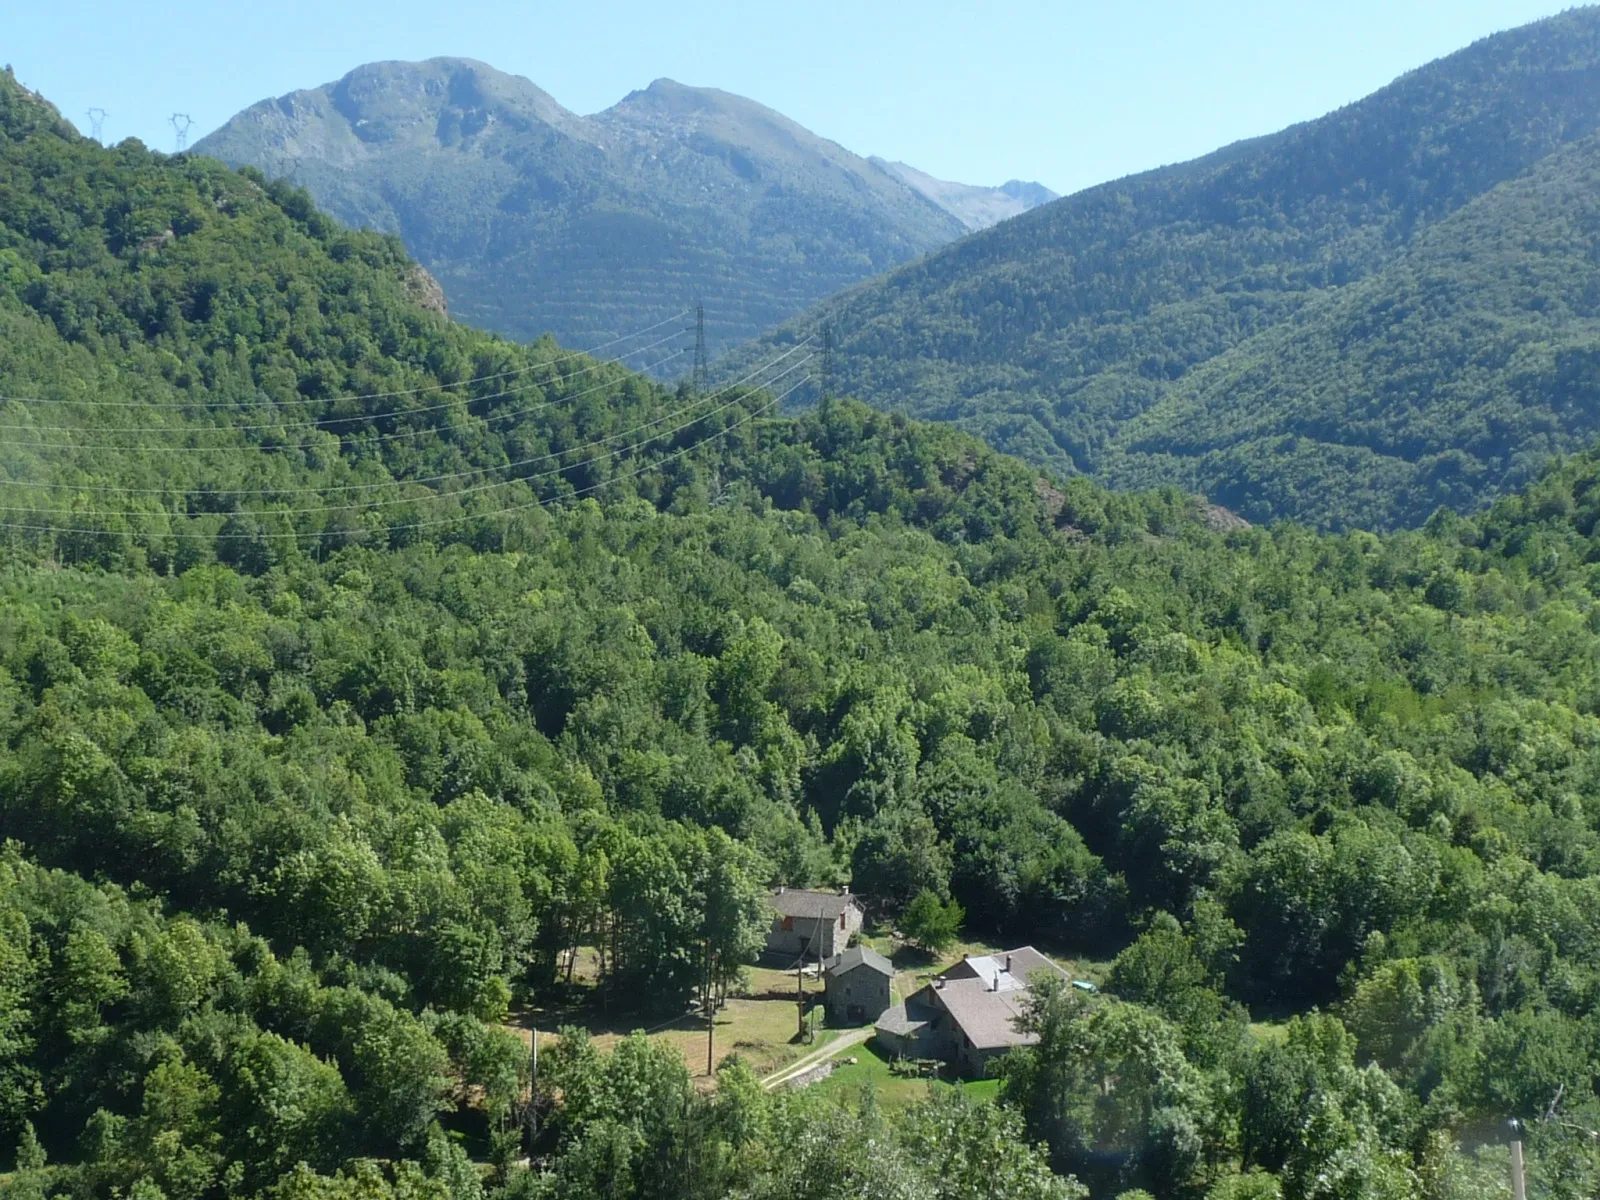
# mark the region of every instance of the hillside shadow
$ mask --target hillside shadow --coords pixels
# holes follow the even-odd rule
[[[903,943],[895,948],[890,960],[897,971],[909,971],[929,969],[941,963],[941,957],[920,947]]]

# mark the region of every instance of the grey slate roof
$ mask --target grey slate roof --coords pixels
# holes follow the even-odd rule
[[[912,1037],[923,1031],[930,1024],[928,1019],[910,1013],[906,1004],[902,1003],[893,1006],[883,1012],[875,1023],[875,1027],[879,1032],[906,1037]]]
[[[1069,979],[1068,973],[1054,962],[1031,946],[1024,946],[994,957],[1002,960],[1011,959],[1011,974],[1025,981],[1030,980],[1034,973],[1041,970],[1050,972],[1064,979]]]
[[[939,977],[949,982],[979,980],[991,991],[1013,991],[1025,986],[1025,981],[1005,970],[1004,965],[993,956],[968,956],[944,971]]]
[[[849,949],[827,960],[826,972],[831,975],[842,975],[864,965],[892,979],[895,972],[892,963],[885,957],[868,947],[858,946]]]
[[[783,916],[810,919],[835,919],[848,908],[855,905],[855,899],[852,895],[833,892],[822,892],[791,888],[781,888],[771,894],[770,901],[774,909]]]
[[[993,991],[982,979],[950,979],[936,990],[938,1002],[948,1011],[957,1028],[980,1050],[1033,1044],[1038,1038],[1018,1031],[1014,1023],[1016,1018],[1022,1015],[1022,1001],[1027,989]]]
[[[1051,972],[1064,979],[1068,978],[1067,973],[1045,956],[1029,945],[1008,952],[977,956],[968,956],[942,973],[942,978],[953,980],[979,978],[992,990],[1008,991],[1026,987],[1032,974],[1041,970]]]
[[[1003,954],[966,957],[915,993],[903,1004],[893,1006],[878,1019],[877,1028],[886,1033],[912,1037],[930,1027],[939,1029],[943,1014],[948,1014],[954,1034],[968,1039],[977,1050],[997,1050],[1036,1043],[1036,1036],[1019,1032],[1014,1021],[1023,1014],[1030,978],[1045,970],[1069,979],[1069,975],[1056,964],[1029,945]]]

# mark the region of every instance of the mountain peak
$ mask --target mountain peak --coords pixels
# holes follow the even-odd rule
[[[1060,195],[1037,181],[1024,181],[1017,179],[1012,179],[1001,185],[998,190],[1022,202],[1025,207],[1030,209],[1059,199]]]
[[[594,116],[575,116],[528,80],[473,59],[442,57],[419,62],[367,63],[332,84],[257,104],[199,143],[197,149],[232,163],[297,178],[325,208],[347,223],[395,232],[442,283],[454,313],[469,322],[520,338],[553,332],[564,341],[590,345],[669,317],[691,296],[702,293],[713,316],[709,336],[715,350],[754,336],[817,300],[946,243],[964,232],[956,220],[866,161],[751,99],[662,77]],[[682,361],[668,356],[654,366],[676,373]]]
[[[631,92],[615,105],[596,117],[629,120],[644,117],[656,119],[720,117],[734,123],[779,126],[798,131],[801,127],[775,111],[749,98],[715,88],[689,85],[662,76],[643,89]]]
[[[475,111],[489,118],[497,118],[523,125],[530,121],[570,131],[582,121],[529,79],[501,71],[484,62],[470,58],[441,56],[417,62],[389,61],[366,64],[351,71],[334,84],[324,87],[348,118],[357,123],[390,117],[415,124],[450,109]]]
[[[960,221],[970,231],[982,230],[1057,198],[1054,192],[1040,184],[1012,180],[999,187],[972,185],[938,179],[905,163],[872,158],[874,165],[901,180],[915,191]]]

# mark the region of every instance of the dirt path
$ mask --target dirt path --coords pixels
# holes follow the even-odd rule
[[[772,1090],[790,1079],[830,1059],[845,1050],[863,1043],[873,1035],[875,1029],[868,1027],[846,1032],[824,1046],[803,1056],[763,1079],[761,1083],[765,1089]]]

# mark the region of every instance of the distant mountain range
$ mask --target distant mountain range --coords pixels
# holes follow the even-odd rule
[[[194,151],[298,181],[327,210],[348,224],[395,233],[442,284],[454,316],[523,340],[549,332],[571,345],[594,345],[662,319],[703,297],[712,353],[754,337],[817,301],[1024,208],[1049,192],[1035,185],[967,189],[859,157],[757,103],[724,92],[659,80],[598,115],[578,117],[530,82],[471,60],[443,57],[419,63],[378,63],[360,67],[333,84],[257,103],[196,144]],[[672,377],[691,364],[645,354],[630,363]]]
[[[1090,189],[986,230],[825,303],[721,364],[724,370],[831,322],[837,347],[835,389],[917,415],[954,421],[1007,450],[1120,485],[1168,483],[1203,492],[1254,520],[1291,516],[1335,527],[1414,524],[1443,502],[1468,508],[1523,482],[1552,454],[1587,445],[1600,427],[1600,141],[1600,8],[1584,8],[1481,41],[1331,115],[1188,162]]]
[[[969,185],[937,179],[902,162],[891,162],[874,157],[872,163],[897,175],[918,192],[958,219],[970,230],[985,229],[1060,197],[1040,183],[1012,180],[996,188]]]

